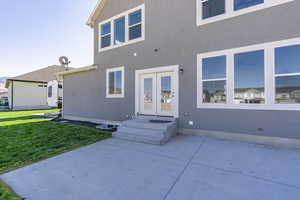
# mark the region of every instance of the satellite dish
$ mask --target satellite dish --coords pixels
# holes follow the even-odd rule
[[[69,60],[66,56],[61,56],[59,59],[60,64],[68,67],[68,66],[71,62]]]

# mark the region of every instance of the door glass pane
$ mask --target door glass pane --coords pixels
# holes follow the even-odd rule
[[[114,94],[115,84],[115,79],[114,72],[109,72],[109,94]]]
[[[219,56],[217,57],[207,58],[203,59],[202,63],[203,71],[203,78],[204,80],[211,79],[225,78],[226,76],[226,56]]]
[[[225,80],[223,81],[207,81],[203,82],[203,103],[226,103],[226,94],[225,90],[226,86],[226,82]]]
[[[234,92],[235,92],[235,103],[258,104],[264,104],[264,64],[264,53],[263,49],[258,51],[249,52],[245,53],[235,54],[234,59],[234,68],[235,88]]]
[[[172,104],[172,96],[171,81],[171,77],[169,76],[164,76],[166,77],[161,77],[161,107],[161,111],[171,111],[172,109],[171,102]]]
[[[115,74],[115,94],[122,94],[122,72],[120,71],[116,71]]]
[[[300,76],[285,76],[281,77],[276,77],[276,103],[289,103],[287,104],[296,103],[300,103]]]
[[[153,86],[152,88],[153,83],[153,79],[151,78],[148,78],[144,79],[144,109],[147,110],[151,110],[149,111],[153,110]]]
[[[202,19],[206,19],[212,17],[225,13],[225,0],[208,0],[203,2],[202,3]]]
[[[125,17],[121,17],[121,18],[115,20],[114,23],[114,44],[117,45],[125,42]]]
[[[129,40],[131,40],[139,38],[142,36],[142,25],[140,24],[129,28]]]
[[[276,74],[296,73],[300,73],[300,45],[296,45],[294,46],[283,47],[277,48],[275,50],[275,70]]]
[[[238,10],[253,6],[264,3],[264,0],[234,0],[234,10]]]

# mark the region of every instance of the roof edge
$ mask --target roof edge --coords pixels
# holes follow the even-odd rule
[[[5,88],[8,88],[11,81],[20,82],[35,83],[39,83],[43,84],[48,83],[44,81],[40,81],[26,80],[17,79],[9,78],[11,79],[6,79],[5,86]]]
[[[107,1],[108,0],[99,0],[97,4],[90,15],[87,22],[86,21],[86,25],[87,25],[92,28],[94,28],[95,23],[94,25],[94,23],[96,19],[96,17],[100,14],[104,7]]]
[[[98,69],[98,65],[90,65],[92,66],[88,66],[75,69],[63,72],[61,72],[57,73],[57,76],[62,77],[66,75],[77,74],[75,73],[80,73],[88,71],[96,70]]]

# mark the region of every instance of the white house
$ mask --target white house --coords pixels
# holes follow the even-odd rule
[[[50,107],[47,102],[47,96],[48,98],[47,89],[47,84],[49,81],[56,80],[57,78],[56,74],[60,72],[66,71],[66,68],[62,66],[58,66],[54,65],[38,70],[25,74],[15,77],[7,79],[5,86],[8,90],[9,109],[14,110],[19,110],[42,109],[46,109]]]

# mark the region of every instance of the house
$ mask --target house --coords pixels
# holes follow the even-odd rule
[[[262,138],[267,137],[300,139],[300,104],[298,100],[299,92],[291,93],[288,88],[292,88],[296,91],[300,91],[300,29],[298,25],[300,17],[300,1],[292,0],[186,0],[100,0],[86,24],[94,29],[94,65],[60,74],[64,79],[63,117],[69,119],[102,122],[119,123],[138,115],[165,116],[176,118],[180,133],[204,134],[204,132]],[[287,94],[282,101],[279,93]]]
[[[8,90],[8,94],[9,108],[12,110],[17,110],[40,109],[46,109],[50,107],[47,103],[47,98],[48,94],[47,89],[47,85],[49,81],[56,80],[57,78],[56,74],[60,72],[66,71],[66,67],[54,65],[28,73],[22,75],[7,79],[5,86]]]

